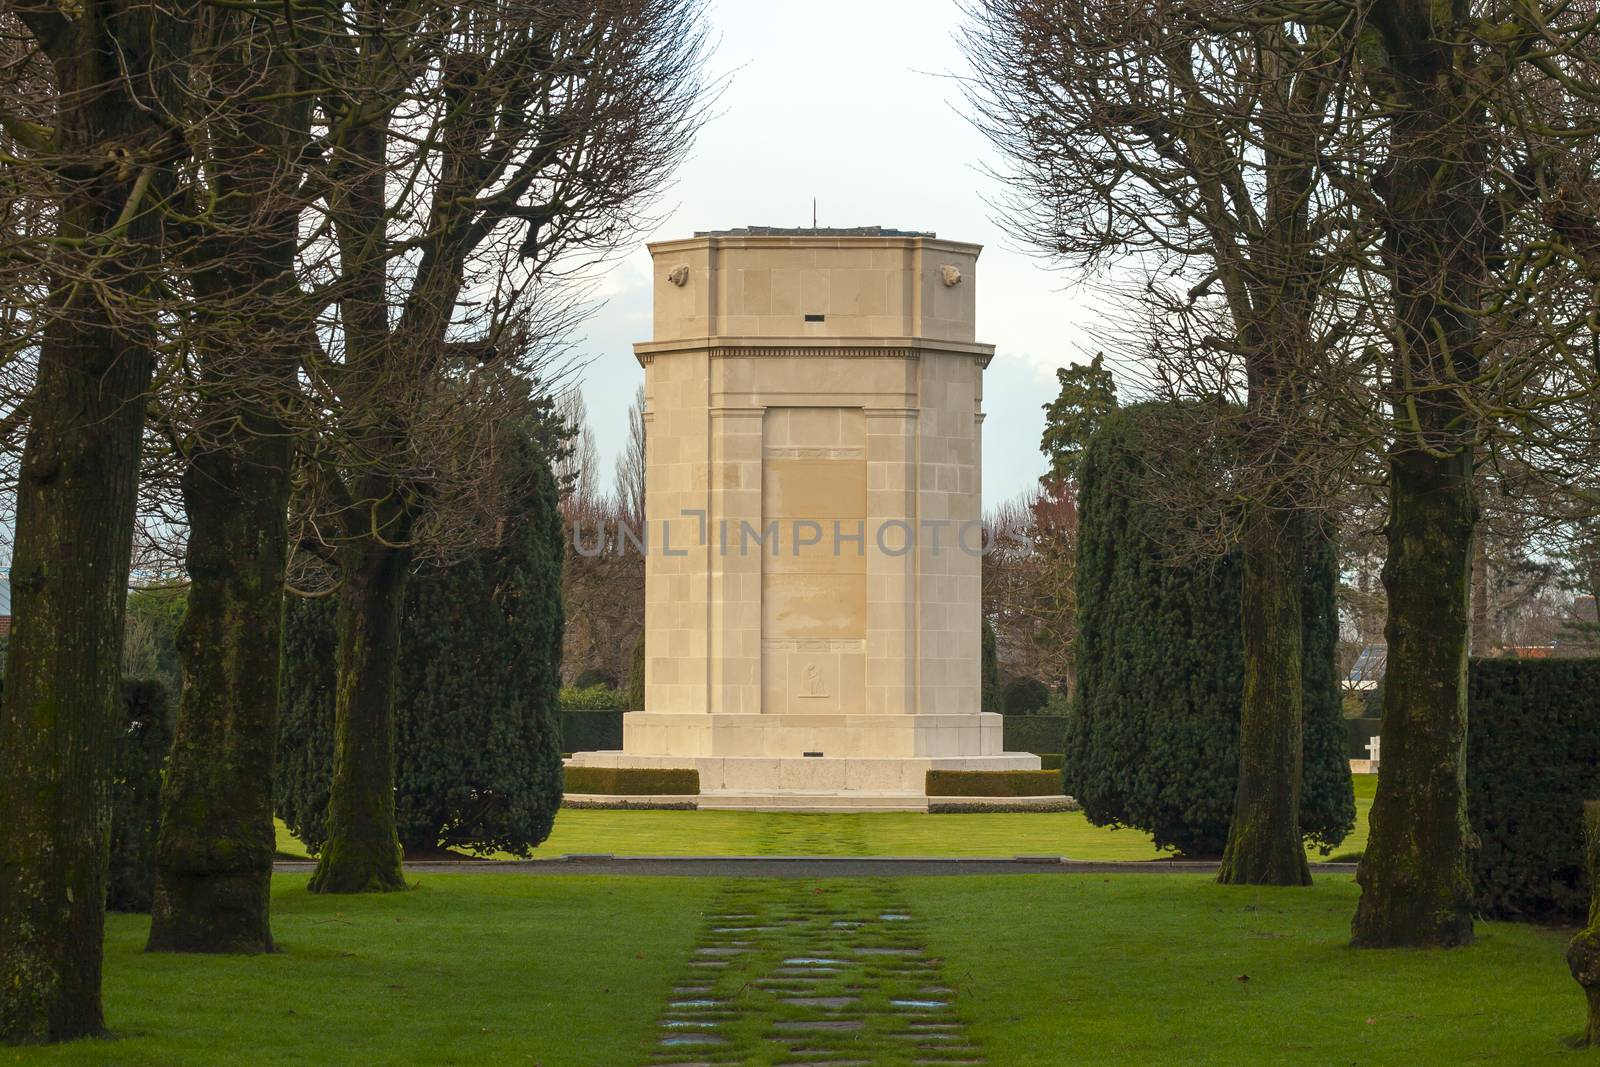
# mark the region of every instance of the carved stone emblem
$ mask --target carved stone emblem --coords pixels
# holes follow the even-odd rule
[[[677,287],[683,287],[689,279],[690,271],[688,266],[684,264],[680,264],[673,268],[668,275],[668,279]]]
[[[809,662],[806,667],[804,673],[804,691],[798,695],[805,698],[827,698],[829,695],[822,679],[818,665],[814,662]]]
[[[944,265],[941,269],[942,279],[945,286],[952,287],[959,284],[962,280],[962,276],[959,268],[953,265]]]

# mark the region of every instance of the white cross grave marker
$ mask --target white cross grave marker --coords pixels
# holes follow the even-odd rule
[[[1374,767],[1379,763],[1380,757],[1380,748],[1381,736],[1374,735],[1370,737],[1365,747],[1369,754],[1369,760]]]

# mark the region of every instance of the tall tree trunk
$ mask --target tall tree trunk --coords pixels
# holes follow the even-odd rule
[[[1382,766],[1370,819],[1370,839],[1357,876],[1362,891],[1353,927],[1353,943],[1359,947],[1458,946],[1472,941],[1470,850],[1475,843],[1467,818],[1465,771],[1468,596],[1474,506],[1471,449],[1441,459],[1415,450],[1391,456],[1391,510],[1383,578],[1388,597],[1388,659],[1383,691]]]
[[[1278,510],[1263,506],[1252,516],[1244,537],[1241,618],[1244,676],[1240,731],[1239,780],[1233,815],[1218,880],[1228,884],[1308,885],[1312,881],[1299,824],[1302,765],[1302,587],[1304,580],[1305,538],[1299,513],[1288,509]]]
[[[277,729],[278,682],[293,440],[285,409],[293,403],[300,340],[309,329],[296,319],[295,253],[299,215],[293,204],[307,132],[307,106],[294,92],[300,69],[271,37],[280,32],[248,14],[212,12],[218,45],[211,84],[231,108],[206,140],[215,165],[217,231],[196,249],[191,266],[196,289],[201,402],[181,487],[190,529],[185,560],[192,585],[178,643],[183,685],[175,738],[163,785],[161,831],[148,951],[247,953],[272,951],[269,902],[275,835],[271,793]]]
[[[1589,800],[1584,803],[1581,816],[1585,849],[1585,866],[1591,894],[1587,925],[1569,943],[1566,956],[1572,976],[1583,990],[1587,1006],[1587,1019],[1581,1045],[1600,1046],[1600,800]]]
[[[182,8],[90,3],[22,12],[51,60],[58,80],[53,154],[65,163],[57,177],[57,247],[35,388],[28,402],[29,428],[18,477],[11,583],[14,623],[6,653],[6,689],[0,719],[0,999],[0,1044],[60,1041],[102,1033],[101,970],[108,832],[109,771],[145,402],[153,368],[152,274],[159,264],[163,235],[160,200],[170,188],[170,164],[182,147],[163,114],[186,28]]]
[[[1476,530],[1473,545],[1471,583],[1470,655],[1483,656],[1488,654],[1491,648],[1488,567],[1486,543],[1486,532],[1481,527]]]
[[[1470,591],[1476,506],[1473,479],[1476,417],[1461,391],[1479,366],[1480,325],[1475,317],[1485,283],[1486,221],[1476,91],[1435,28],[1436,5],[1408,0],[1388,12],[1391,63],[1402,85],[1397,116],[1392,120],[1389,164],[1380,187],[1386,202],[1384,255],[1394,284],[1396,352],[1393,407],[1396,429],[1389,456],[1390,500],[1387,559],[1382,573],[1388,604],[1381,771],[1370,819],[1370,840],[1356,877],[1362,891],[1353,925],[1354,946],[1460,946],[1472,941],[1471,833],[1465,803],[1466,673],[1470,632]],[[1466,0],[1454,0],[1464,19]]]
[[[178,728],[162,791],[162,822],[148,951],[264,953],[273,949],[269,918],[269,896],[275,840],[271,794],[277,723],[278,678],[287,536],[290,438],[281,432],[231,442],[194,457],[182,483],[190,530],[186,562],[192,583],[178,641],[183,683]]]
[[[309,887],[312,892],[348,893],[401,890],[405,887],[395,818],[394,687],[410,549],[396,547],[410,531],[390,525],[387,546],[372,539],[353,542],[341,550],[341,583],[337,615],[338,653],[333,774],[327,820],[327,839]]]

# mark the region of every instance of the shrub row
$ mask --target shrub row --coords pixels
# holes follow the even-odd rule
[[[1062,753],[1035,753],[1040,756],[1042,770],[1060,771],[1062,767],[1064,757]]]
[[[1478,911],[1489,917],[1580,920],[1587,911],[1588,891],[1584,881],[1581,812],[1585,799],[1600,799],[1600,660],[1539,660],[1486,659],[1473,662],[1469,673],[1468,802],[1470,822],[1481,843],[1475,863],[1475,893]]]
[[[1004,803],[951,800],[942,802],[930,802],[928,809],[929,814],[955,814],[1056,813],[1082,810],[1076,801],[1065,797],[1043,803]]]
[[[1004,719],[1004,750],[1011,752],[1055,753],[1063,752],[1069,716],[1036,714],[1023,716],[1007,715]]]
[[[926,773],[925,792],[930,797],[1014,797],[1055,796],[1061,794],[1061,776],[1055,770],[982,771],[930,770]]]
[[[698,770],[682,768],[620,768],[567,766],[565,770],[565,792],[570,794],[591,795],[698,795],[700,791]]]

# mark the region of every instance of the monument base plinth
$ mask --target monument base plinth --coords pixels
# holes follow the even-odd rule
[[[926,775],[929,770],[999,771],[1038,770],[1041,762],[1036,754],[1003,751],[1001,715],[983,713],[956,715],[773,715],[669,714],[637,712],[624,716],[624,750],[574,753],[569,762],[573,766],[635,768],[694,768],[700,776],[699,808],[782,811],[927,811]]]

